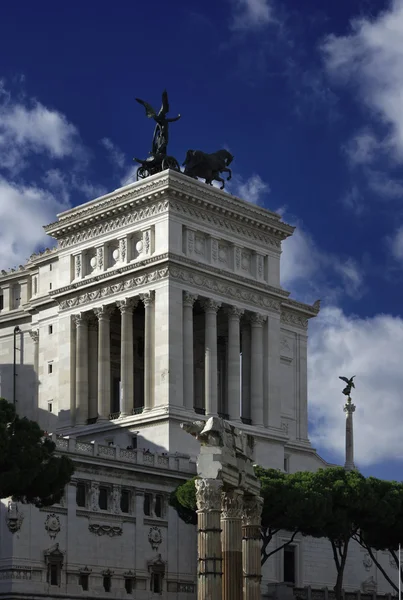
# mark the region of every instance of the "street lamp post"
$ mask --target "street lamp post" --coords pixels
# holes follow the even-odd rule
[[[16,403],[16,375],[17,377],[16,368],[16,353],[17,349],[16,344],[16,340],[17,334],[21,332],[21,330],[18,325],[14,327],[13,348],[13,404],[15,407]]]

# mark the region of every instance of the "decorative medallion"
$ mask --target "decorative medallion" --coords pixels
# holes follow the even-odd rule
[[[9,500],[6,518],[7,527],[11,533],[15,533],[20,530],[24,517],[23,513],[19,513],[18,504],[15,502]]]
[[[61,526],[59,517],[54,513],[50,514],[48,514],[45,523],[45,528],[51,538],[54,539],[61,529]]]
[[[162,534],[160,528],[159,528],[155,526],[150,528],[148,538],[149,541],[153,550],[158,550],[159,546],[162,542]]]

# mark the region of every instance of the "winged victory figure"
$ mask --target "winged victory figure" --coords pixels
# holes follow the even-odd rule
[[[355,376],[352,376],[349,380],[348,378],[343,376],[339,376],[339,378],[347,384],[345,388],[343,389],[342,393],[347,396],[349,397],[351,393],[352,388],[356,389],[355,388],[355,385],[353,379],[354,381]]]
[[[180,113],[177,117],[171,118],[167,118],[167,114],[169,111],[168,95],[165,89],[162,94],[162,105],[158,113],[153,108],[150,104],[136,97],[136,101],[145,107],[147,118],[153,118],[156,123],[153,137],[151,155],[157,156],[158,155],[167,155],[168,137],[168,124],[179,120],[181,116]]]

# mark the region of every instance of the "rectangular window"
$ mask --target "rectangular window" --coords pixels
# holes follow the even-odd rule
[[[103,578],[103,585],[105,592],[110,592],[111,590],[111,576],[107,575],[106,574]]]
[[[99,490],[99,508],[102,510],[107,510],[108,508],[108,489],[105,487],[100,487]]]
[[[133,592],[133,579],[131,578],[125,578],[125,589],[127,594],[132,594]]]
[[[52,288],[52,284],[50,281],[49,286],[50,291]]]
[[[163,515],[163,498],[161,495],[157,495],[155,501],[155,516],[161,518]]]
[[[152,573],[151,576],[151,591],[156,594],[162,594],[162,574],[158,573]]]
[[[133,449],[137,449],[137,436],[133,436],[135,437],[132,437],[132,447]]]
[[[4,298],[3,293],[0,293],[0,311],[4,309]]]
[[[149,516],[150,516],[151,512],[151,506],[152,498],[151,494],[146,493],[144,496],[144,515]]]
[[[49,271],[52,271],[52,264],[50,264],[49,267]]]
[[[284,578],[284,582],[289,583],[296,584],[296,547],[291,545],[285,547],[283,551],[283,560]]]
[[[59,565],[57,564],[50,564],[49,567],[49,581],[50,585],[54,586],[58,586],[59,584]]]
[[[48,363],[48,374],[52,374],[53,372],[53,363]]]
[[[89,575],[85,573],[81,573],[79,577],[79,584],[82,588],[83,591],[88,591],[89,589]]]
[[[54,403],[50,402],[48,404],[48,410],[51,414],[53,411],[53,404]]]
[[[120,506],[122,513],[129,513],[130,503],[130,494],[128,490],[123,490],[122,489]]]
[[[53,334],[53,325],[49,325],[48,328],[48,333],[49,335]]]
[[[76,493],[76,502],[77,506],[84,507],[86,506],[86,487],[85,483],[81,482],[77,482]]]
[[[289,457],[290,456],[286,455],[284,457],[284,472],[288,473],[289,471]]]

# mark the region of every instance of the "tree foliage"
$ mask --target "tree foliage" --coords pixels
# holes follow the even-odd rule
[[[49,439],[44,437],[44,433],[36,422],[18,416],[13,405],[4,399],[0,398],[0,498],[12,497],[16,501],[33,504],[39,507],[51,505],[60,501],[62,494],[74,471],[73,463],[68,457],[54,457],[55,444]]]

